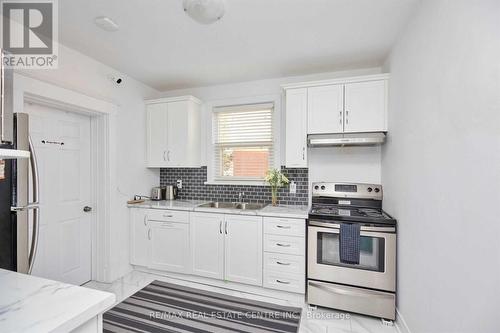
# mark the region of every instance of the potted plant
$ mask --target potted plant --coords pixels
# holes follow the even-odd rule
[[[277,169],[270,169],[266,174],[265,181],[269,184],[271,188],[272,200],[272,205],[275,206],[277,205],[277,194],[278,188],[288,184],[289,182],[288,178],[279,170]]]

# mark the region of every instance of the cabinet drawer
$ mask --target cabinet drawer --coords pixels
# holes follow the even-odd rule
[[[277,272],[265,270],[264,273],[264,287],[274,289],[282,290],[290,292],[305,293],[305,275]]]
[[[271,252],[289,254],[303,256],[305,255],[305,237],[295,237],[276,235],[264,234],[264,252]]]
[[[270,217],[264,217],[264,233],[267,234],[283,235],[290,236],[294,236],[305,237],[305,221],[301,219],[278,218]]]
[[[147,213],[147,219],[151,221],[172,222],[185,223],[189,223],[189,212],[185,211],[166,210],[162,210],[150,209]]]
[[[277,253],[273,253],[266,252],[264,255],[264,269],[279,272],[298,274],[305,275],[305,257],[303,256],[292,255]]]

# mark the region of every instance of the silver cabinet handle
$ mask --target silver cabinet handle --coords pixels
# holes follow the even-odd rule
[[[339,123],[342,124],[342,111],[340,111],[339,114]]]
[[[221,219],[219,226],[219,231],[221,235],[222,233],[222,221]]]
[[[174,215],[163,215],[163,217],[170,218],[174,217],[172,216]]]
[[[349,124],[349,118],[348,120],[349,113],[350,112],[346,110],[345,113],[346,111],[346,124]]]
[[[168,150],[167,153],[167,160],[170,161],[170,150]]]
[[[285,281],[277,279],[276,282],[283,284],[290,284],[290,282],[289,281]]]
[[[276,243],[277,246],[284,247],[289,247],[292,245],[288,244]]]
[[[163,160],[166,161],[166,151],[163,151]]]
[[[147,235],[149,240],[151,240],[151,229],[148,229],[148,234]]]
[[[289,229],[292,227],[290,226],[277,225],[277,228],[285,229]]]
[[[303,147],[302,150],[302,159],[305,160],[305,147]]]
[[[284,263],[279,261],[275,262],[279,265],[288,266],[291,264],[289,263]]]
[[[30,249],[28,261],[29,265],[27,274],[31,274],[36,256],[38,247],[39,230],[40,214],[39,207],[35,207],[33,213],[33,225],[31,249]],[[28,137],[29,143],[29,149],[31,153],[30,164],[32,171],[32,190],[33,202],[38,203],[39,199],[39,179],[38,166],[37,159],[33,144],[30,136]]]
[[[227,235],[228,234],[227,221],[225,221],[225,234]]]
[[[143,220],[145,226],[147,226],[148,215],[146,214],[145,213]]]

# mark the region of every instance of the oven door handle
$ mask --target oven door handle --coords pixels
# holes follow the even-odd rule
[[[340,222],[328,222],[313,220],[309,220],[308,222],[308,226],[313,227],[320,227],[327,228],[331,230],[331,233],[339,233],[340,227]],[[364,232],[395,233],[396,232],[396,228],[391,226],[389,227],[379,227],[361,226],[360,231]]]
[[[332,286],[328,286],[310,281],[307,283],[312,286],[327,292],[342,295],[348,296],[363,297],[369,296],[378,297],[384,297],[391,298],[394,296],[388,294],[386,295],[383,293],[378,292],[376,293],[366,289],[361,292],[363,293],[344,289],[338,288]]]

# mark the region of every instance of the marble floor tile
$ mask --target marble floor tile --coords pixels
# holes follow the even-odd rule
[[[356,314],[351,316],[351,331],[354,333],[396,333],[397,331],[396,326],[387,326],[382,323],[381,319]]]
[[[300,333],[397,333],[395,326],[387,326],[383,325],[380,319],[339,311],[331,310],[323,308],[311,308],[303,302],[299,303],[272,297],[239,291],[197,283],[185,280],[172,278],[160,275],[138,271],[134,271],[129,274],[111,283],[104,283],[91,281],[82,286],[90,288],[111,292],[116,295],[116,303],[120,302],[146,286],[154,280],[158,280],[209,291],[217,292],[232,296],[288,306],[302,307],[302,313],[301,322],[299,330]]]

